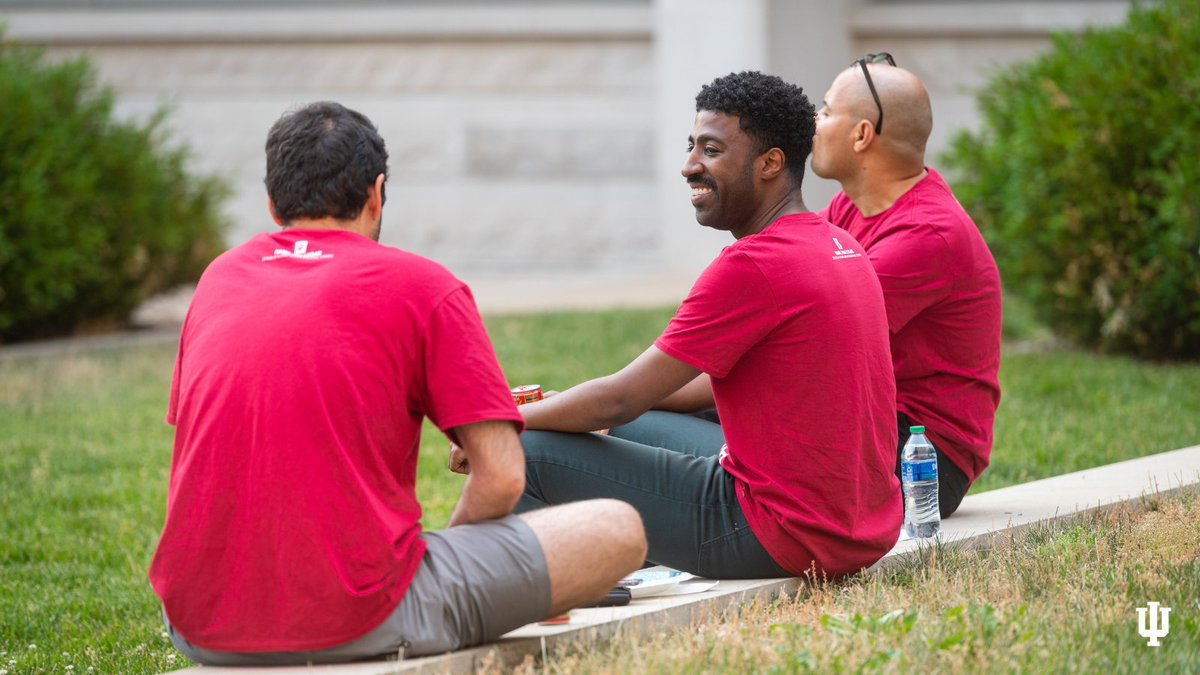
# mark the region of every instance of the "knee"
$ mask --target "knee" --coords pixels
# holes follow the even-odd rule
[[[647,541],[642,518],[635,508],[625,502],[614,499],[596,499],[597,522],[606,522],[611,546],[634,566],[642,564],[647,552]]]

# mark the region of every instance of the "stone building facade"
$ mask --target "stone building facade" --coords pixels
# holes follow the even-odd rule
[[[893,0],[617,0],[318,2],[260,0],[251,2],[0,0],[0,17],[9,38],[45,46],[54,59],[88,54],[102,82],[116,88],[119,114],[142,117],[165,104],[174,138],[193,148],[195,170],[223,174],[235,190],[228,206],[231,245],[270,228],[262,184],[266,130],[284,109],[306,102],[332,98],[362,111],[378,124],[392,155],[383,241],[434,258],[468,280],[493,277],[626,278],[669,272],[691,277],[728,242],[728,234],[704,231],[695,223],[680,170],[697,89],[715,76],[747,68],[767,70],[803,86],[818,104],[835,74],[864,52],[888,51],[927,82],[934,101],[933,158],[956,130],[975,126],[974,92],[994,70],[1046,47],[1049,32],[1120,21],[1128,5],[1110,0],[1064,2]],[[804,190],[810,208],[821,208],[836,189],[810,174]]]

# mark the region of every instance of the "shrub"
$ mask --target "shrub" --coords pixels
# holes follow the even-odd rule
[[[150,294],[195,278],[223,246],[218,208],[228,189],[213,177],[190,177],[185,170],[186,148],[167,148],[163,109],[143,124],[113,120],[113,91],[96,85],[93,70],[84,58],[59,64],[50,63],[42,52],[12,43],[0,33],[0,342],[67,334],[100,325],[123,323],[140,302]]]
[[[957,171],[956,192],[989,240],[1007,286],[1030,301],[1039,315],[1061,334],[1087,346],[1148,357],[1193,358],[1200,356],[1200,105],[1200,16],[1194,0],[1166,0],[1147,6],[1133,5],[1125,25],[1054,37],[1051,49],[1040,57],[996,75],[978,97],[983,120],[979,134],[959,133],[944,160]]]

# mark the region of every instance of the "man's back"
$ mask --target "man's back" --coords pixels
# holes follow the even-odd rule
[[[330,230],[287,230],[257,237],[216,260],[201,280],[182,333],[168,419],[177,429],[167,523],[150,575],[173,625],[199,646],[226,651],[294,651],[319,649],[352,640],[383,620],[399,603],[421,559],[420,509],[413,491],[422,416],[444,429],[485,419],[518,419],[466,288],[438,265],[349,232]],[[492,363],[492,368],[472,368],[475,357]]]
[[[938,447],[973,481],[987,466],[992,444],[994,415],[1000,398],[998,378],[1001,320],[1001,289],[997,267],[980,233],[938,174],[931,169],[926,176],[884,212],[866,219],[843,193],[838,195],[824,213],[831,221],[853,233],[866,248],[884,289],[896,377],[898,410],[924,426]]]

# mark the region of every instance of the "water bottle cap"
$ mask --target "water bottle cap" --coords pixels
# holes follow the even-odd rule
[[[926,431],[924,426],[911,426],[909,430],[911,434],[922,434]]]

